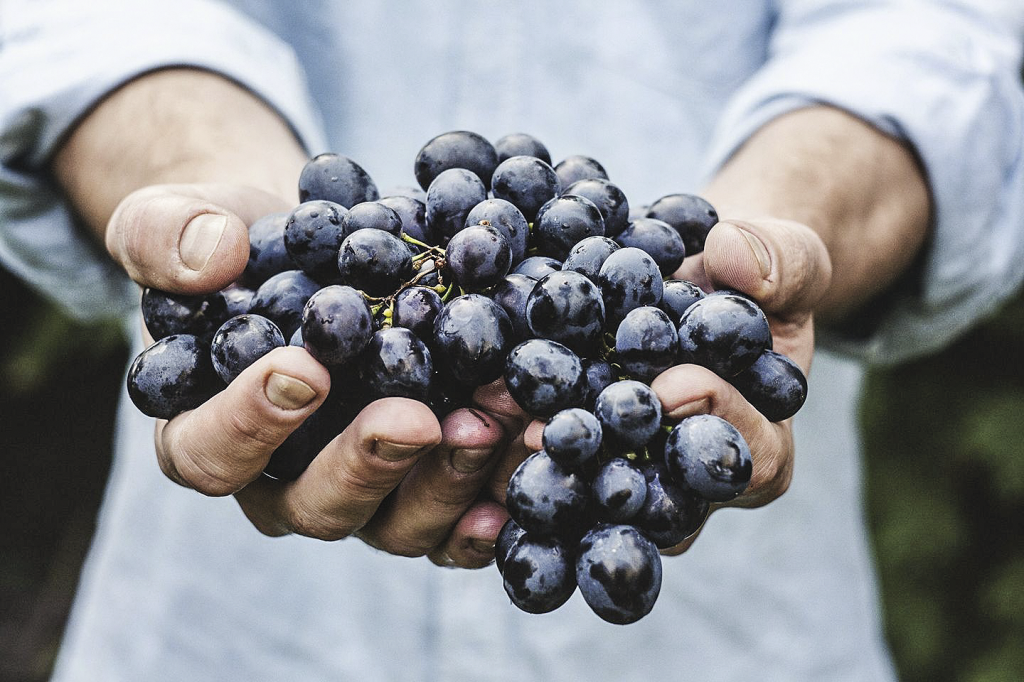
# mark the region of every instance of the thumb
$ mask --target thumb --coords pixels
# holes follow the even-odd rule
[[[282,199],[255,188],[231,185],[205,184],[201,185],[160,185],[148,187],[129,194],[117,207],[108,223],[105,237],[107,250],[136,283],[174,293],[195,294],[216,291],[232,283],[244,271],[249,255],[248,225],[263,215],[290,208]]]
[[[708,278],[716,288],[732,288],[752,296],[766,312],[784,318],[809,314],[826,292],[831,280],[831,261],[823,241],[812,229],[800,223],[780,219],[731,220],[720,222],[709,232],[704,252],[704,268]]]

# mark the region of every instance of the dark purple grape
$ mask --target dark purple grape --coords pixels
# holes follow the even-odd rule
[[[360,358],[359,369],[363,383],[369,392],[370,399],[389,397],[405,397],[427,402],[433,373],[431,354],[424,342],[409,330],[401,327],[390,327],[376,332]]]
[[[540,207],[560,193],[561,185],[555,172],[549,164],[533,156],[513,156],[500,163],[494,171],[492,179],[492,192],[495,198],[507,200],[518,208],[529,222],[533,222]]]
[[[266,317],[276,324],[286,337],[290,337],[301,324],[303,307],[310,298],[321,286],[300,270],[289,270],[271,277],[256,290],[249,312]]]
[[[289,212],[279,212],[263,216],[250,225],[249,230],[250,249],[248,262],[244,274],[244,282],[256,288],[270,277],[281,272],[298,267],[289,255],[284,242],[284,230],[289,216]]]
[[[710,203],[698,196],[680,193],[667,195],[654,202],[646,212],[646,217],[653,218],[666,222],[674,228],[683,240],[687,254],[691,255],[703,251],[706,238],[709,231],[718,221],[718,214]]]
[[[310,297],[302,312],[301,321],[304,346],[308,352],[322,364],[329,367],[342,365],[358,356],[368,344],[374,333],[372,316],[364,295],[350,286],[332,285],[321,289]]]
[[[639,248],[650,254],[657,264],[663,277],[671,276],[681,265],[686,254],[686,250],[681,237],[671,226],[664,222],[651,218],[640,218],[629,223],[625,230],[616,237],[616,241],[622,246]]]
[[[436,317],[444,305],[438,293],[431,288],[420,286],[413,286],[402,290],[395,296],[392,320],[392,324],[397,327],[402,327],[410,330],[426,343],[432,343],[434,324]]]
[[[582,273],[597,285],[601,267],[610,255],[622,247],[609,237],[601,236],[594,236],[583,239],[573,246],[562,265],[562,269]]]
[[[659,268],[650,255],[640,249],[632,247],[624,247],[609,255],[600,269],[598,280],[604,298],[606,318],[610,329],[614,330],[627,313],[635,308],[647,305],[656,306],[660,303],[663,292],[663,281]]]
[[[512,260],[512,253],[508,241],[500,230],[490,225],[472,225],[465,228],[453,236],[446,247],[446,263],[456,282],[466,291],[480,291],[498,284],[509,272]]]
[[[745,440],[733,425],[717,416],[704,414],[688,417],[675,426],[668,437],[664,452],[666,463],[676,481],[707,500],[717,502],[732,500],[746,489],[752,473],[751,453]]]
[[[134,360],[127,373],[127,388],[130,399],[139,410],[148,416],[163,419],[170,419],[185,411],[198,407],[224,387],[224,383],[218,378],[211,363],[209,343],[191,334],[174,334],[160,339],[140,353]]]
[[[504,588],[513,604],[521,610],[532,614],[548,613],[562,606],[572,595],[576,587],[574,564],[574,554],[557,542],[542,540],[535,540],[527,534],[519,538],[511,547],[506,557],[502,576]]]
[[[681,318],[679,327],[680,355],[681,361],[700,365],[709,368],[721,377],[729,378],[750,367],[753,363],[771,343],[771,332],[767,319],[756,303],[746,297],[729,294],[707,296],[690,306]]]
[[[604,235],[604,223],[600,212],[594,204],[582,196],[567,195],[554,198],[542,205],[537,213],[533,228],[531,244],[536,246],[539,254],[563,260],[577,243],[589,237]]]
[[[466,218],[466,227],[483,223],[491,225],[504,235],[508,242],[512,251],[512,263],[516,264],[523,260],[528,245],[529,235],[529,225],[521,211],[508,201],[501,199],[494,198],[484,200],[471,209]]]
[[[504,310],[497,303],[479,294],[468,294],[449,301],[435,319],[433,346],[435,363],[446,371],[450,379],[463,386],[482,386],[500,377],[505,365],[505,359],[513,339],[512,324]]]
[[[514,156],[533,156],[542,160],[547,164],[551,165],[551,157],[545,145],[531,135],[524,133],[512,133],[499,138],[494,144],[499,163]]]
[[[332,153],[324,153],[313,158],[305,165],[300,174],[298,186],[300,202],[319,200],[331,201],[347,208],[361,202],[378,200],[379,195],[376,185],[363,168],[347,157]]]
[[[666,280],[664,283],[662,300],[659,306],[669,317],[677,326],[682,316],[691,305],[705,296],[704,292],[694,283],[684,280]]]
[[[662,462],[648,462],[641,467],[648,485],[643,506],[632,522],[662,550],[677,545],[697,531],[706,519],[710,509],[708,501],[685,489],[674,481]]]
[[[638,380],[648,384],[661,373],[677,363],[679,354],[679,343],[676,328],[666,313],[659,309],[651,306],[642,306],[629,312],[618,327],[615,337],[615,348],[617,361],[627,373]]]
[[[255,294],[253,289],[235,283],[228,286],[213,295],[219,296],[223,299],[225,303],[227,319],[248,312]]]
[[[591,157],[580,155],[572,155],[559,162],[554,168],[562,187],[568,187],[579,181],[587,179],[608,179],[608,174],[600,163]]]
[[[771,350],[765,350],[749,368],[730,378],[730,383],[737,388],[744,397],[770,421],[776,422],[785,420],[796,414],[805,402],[807,394],[807,380],[799,366],[786,356]]]
[[[617,371],[606,361],[598,359],[582,359],[586,391],[583,406],[592,411],[595,405],[597,397],[606,387],[619,379]]]
[[[558,271],[547,275],[536,283],[527,300],[526,315],[528,326],[533,336],[554,340],[568,347],[578,354],[587,355],[598,351],[602,347],[604,322],[604,306],[600,289],[584,275],[571,271]]]
[[[609,448],[619,452],[637,451],[645,446],[660,429],[662,412],[659,398],[649,386],[634,380],[622,380],[611,384],[598,395],[595,405],[595,413],[602,425],[604,441]]]
[[[600,520],[615,523],[626,523],[631,521],[642,509],[646,495],[647,486],[644,474],[626,458],[616,457],[604,463],[599,469],[592,482],[592,500],[595,506],[595,514]]]
[[[434,137],[421,148],[416,157],[414,165],[415,178],[421,187],[429,192],[429,185],[444,171],[452,169],[465,169],[475,174],[485,187],[489,187],[492,175],[498,163],[497,154],[492,144],[480,135],[469,131],[450,131]]]
[[[582,365],[578,356],[562,344],[544,339],[531,339],[517,345],[508,355],[505,371],[506,387],[511,396],[524,411],[534,417],[546,419],[563,409],[582,406],[586,388]]]
[[[216,330],[228,317],[227,301],[217,293],[206,295],[195,295],[173,294],[149,287],[143,290],[141,302],[142,317],[147,329],[155,341],[174,334],[187,334],[197,336],[208,341]]]
[[[507,313],[513,326],[514,335],[518,343],[531,337],[531,333],[526,318],[526,309],[528,298],[537,282],[535,279],[521,274],[511,273],[495,286],[490,295]]]
[[[395,211],[401,221],[401,233],[428,244],[436,244],[436,238],[432,230],[427,225],[426,218],[425,193],[423,193],[423,199],[421,200],[405,196],[391,196],[380,199],[379,203]]]
[[[601,446],[602,432],[600,423],[592,413],[582,408],[570,408],[555,413],[543,428],[542,441],[544,450],[553,461],[569,469],[581,470],[595,461]]]
[[[214,369],[220,378],[226,383],[230,383],[245,369],[275,348],[285,346],[285,339],[279,328],[271,321],[263,316],[252,314],[243,314],[231,318],[224,323],[214,335],[211,344],[211,357]]]
[[[629,205],[626,195],[618,186],[605,179],[589,178],[572,183],[563,190],[562,196],[575,195],[583,197],[591,201],[599,210],[604,220],[604,235],[614,237],[621,233],[627,226],[629,222]]]
[[[337,255],[337,269],[339,282],[365,292],[370,296],[379,297],[390,295],[411,278],[413,272],[412,255],[404,242],[390,233],[374,229],[359,229],[345,238]]]
[[[558,464],[542,450],[532,454],[519,465],[509,480],[506,498],[506,507],[511,517],[533,538],[557,538],[576,541],[590,525],[589,485],[582,475]]]
[[[341,226],[344,238],[358,230],[365,229],[377,229],[399,237],[403,226],[402,217],[393,209],[379,201],[370,201],[353,205],[342,217]]]
[[[514,544],[526,533],[512,518],[509,518],[502,527],[496,539],[495,546],[495,564],[500,574],[504,572],[504,565],[507,557]]]
[[[472,208],[486,199],[486,188],[475,173],[461,168],[454,168],[444,171],[436,177],[427,189],[426,214],[427,225],[441,243],[445,244],[459,231],[465,227],[467,217]]]
[[[315,280],[323,284],[335,282],[337,276],[337,254],[345,235],[341,220],[347,211],[341,204],[323,200],[314,200],[300,204],[289,214],[284,231],[284,243],[291,260],[303,271]]]
[[[561,270],[562,262],[550,257],[542,256],[531,256],[526,258],[513,268],[512,272],[516,274],[521,274],[532,278],[538,280],[549,274]]]
[[[659,594],[662,580],[661,558],[654,544],[632,526],[599,524],[584,536],[580,544],[576,567],[576,580],[584,599],[594,612],[605,621],[616,624],[629,624],[638,621],[652,610]]]
[[[418,186],[404,185],[392,186],[388,191],[381,193],[381,199],[404,198],[412,199],[425,204],[426,195],[425,190]]]

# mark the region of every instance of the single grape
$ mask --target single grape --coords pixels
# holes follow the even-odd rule
[[[361,202],[378,200],[379,195],[376,185],[363,168],[347,157],[332,153],[323,153],[308,161],[300,173],[298,186],[300,202],[324,200],[333,202],[347,208]]]
[[[530,331],[534,336],[556,341],[568,347],[578,354],[586,355],[601,349],[604,324],[604,305],[599,288],[584,275],[571,271],[558,271],[547,275],[536,283],[527,300],[526,317]]]
[[[427,402],[433,373],[433,367],[430,352],[425,344],[409,330],[401,327],[390,327],[376,332],[360,357],[359,369],[363,384],[368,390],[370,399],[389,397],[404,397]]]
[[[263,316],[252,314],[243,314],[231,318],[224,323],[214,335],[211,344],[211,357],[214,369],[220,378],[226,383],[233,381],[242,371],[275,348],[285,346],[285,339],[279,328],[271,321]]]
[[[632,310],[627,314],[618,327],[615,337],[615,348],[617,361],[626,372],[635,378],[648,384],[661,373],[677,363],[679,355],[679,343],[677,331],[668,315],[658,308],[650,306],[643,306]]]
[[[372,315],[363,294],[351,287],[343,285],[330,285],[319,290],[310,297],[302,312],[301,319],[302,334],[306,350],[322,364],[329,367],[342,365],[358,356],[369,343],[374,333]]]
[[[290,270],[272,276],[257,289],[248,312],[264,316],[275,323],[286,337],[290,337],[301,324],[303,308],[311,296],[320,289],[320,285],[300,270]]]
[[[353,205],[341,218],[341,227],[344,238],[358,230],[365,229],[376,229],[384,231],[396,236],[400,236],[403,224],[402,217],[393,209],[379,201],[370,201]]]
[[[621,380],[609,385],[598,395],[595,405],[595,414],[601,423],[605,445],[619,452],[635,451],[644,447],[660,429],[662,412],[659,398],[649,386],[634,380]]]
[[[629,203],[625,194],[618,186],[605,179],[589,178],[572,183],[563,190],[562,196],[571,195],[581,196],[591,201],[599,209],[604,221],[604,235],[614,237],[620,234],[627,226],[629,222]]]
[[[495,564],[500,574],[504,572],[504,565],[510,551],[513,546],[526,532],[510,517],[502,527],[496,539],[495,546]]]
[[[504,562],[503,579],[504,588],[513,604],[521,610],[532,614],[548,613],[562,606],[572,595],[576,588],[574,565],[575,555],[558,542],[547,540],[535,540],[527,534],[519,538],[511,547]]]
[[[665,445],[664,453],[666,464],[677,482],[709,501],[722,502],[733,499],[743,492],[749,483],[752,472],[751,454],[747,443],[737,429],[727,421],[714,415],[701,414],[686,418],[673,428]]]
[[[586,388],[583,406],[587,409],[592,411],[595,405],[597,397],[606,387],[619,379],[617,371],[606,361],[598,359],[591,359],[583,358],[582,363]]]
[[[431,288],[420,286],[412,286],[402,290],[395,296],[392,320],[393,326],[406,328],[410,330],[426,343],[431,343],[433,338],[433,331],[435,319],[444,305],[439,294]]]
[[[531,536],[537,538],[558,538],[573,541],[578,540],[590,525],[590,494],[589,485],[582,475],[558,464],[542,450],[532,454],[517,467],[507,483],[506,506],[511,517]]]
[[[396,185],[381,193],[381,199],[406,198],[412,199],[425,204],[426,194],[425,190],[418,186],[404,185]]]
[[[676,230],[684,242],[686,253],[691,255],[703,251],[706,238],[709,231],[718,221],[718,215],[712,205],[700,197],[694,195],[678,193],[664,196],[653,203],[646,212],[646,217],[653,218],[666,222]]]
[[[212,367],[209,343],[191,334],[174,334],[160,339],[140,353],[134,360],[127,373],[127,388],[130,399],[139,410],[148,416],[163,419],[170,419],[185,411],[198,407],[225,386]]]
[[[467,217],[472,208],[486,199],[486,188],[477,175],[470,171],[460,168],[454,168],[444,171],[433,180],[427,189],[426,214],[427,224],[442,244],[446,244],[456,233],[465,227]]]
[[[249,238],[250,246],[249,257],[243,277],[245,282],[256,288],[270,277],[281,272],[298,267],[289,255],[284,242],[284,230],[289,216],[289,212],[278,212],[261,217],[249,226]]]
[[[677,326],[682,316],[691,305],[705,296],[704,292],[694,283],[684,280],[666,280],[664,283],[662,300],[659,306],[669,317]]]
[[[530,338],[531,334],[526,317],[526,309],[528,298],[537,282],[537,280],[522,274],[510,273],[490,291],[491,298],[501,306],[508,315],[513,327],[515,339],[519,342]]]
[[[234,283],[212,295],[221,297],[225,303],[227,319],[242,314],[247,313],[251,305],[255,295],[254,290],[236,283]]]
[[[600,422],[591,412],[581,408],[571,408],[560,411],[552,416],[543,429],[542,434],[543,449],[553,461],[569,469],[580,470],[595,462],[601,446],[602,434]]]
[[[627,459],[620,457],[615,457],[602,464],[592,482],[592,499],[595,506],[595,514],[601,520],[613,523],[629,523],[642,509],[646,498],[647,484],[643,473]]]
[[[436,238],[433,232],[427,225],[426,219],[425,192],[422,200],[406,196],[391,196],[380,199],[379,203],[393,210],[399,217],[401,221],[401,233],[428,244],[436,244]]]
[[[544,339],[531,339],[517,345],[508,355],[505,370],[505,384],[510,395],[523,410],[532,416],[546,419],[563,409],[582,406],[586,388],[582,364],[578,356],[562,344]]]
[[[698,364],[710,369],[721,377],[729,378],[748,368],[771,343],[771,332],[767,319],[756,303],[746,297],[729,294],[707,296],[691,305],[682,316],[679,324],[680,357],[683,362]]]
[[[651,256],[642,250],[634,247],[624,247],[609,255],[602,266],[599,273],[598,282],[604,297],[606,317],[610,328],[613,331],[629,311],[638,307],[648,305],[656,306],[660,303],[663,292],[663,281],[659,268]]]
[[[479,294],[468,294],[449,301],[435,319],[433,342],[434,362],[445,370],[450,379],[463,386],[480,386],[491,382],[501,376],[513,336],[512,324],[504,310],[497,303]]]
[[[608,174],[600,163],[591,157],[580,155],[572,155],[559,162],[554,168],[562,187],[568,187],[576,182],[587,179],[608,179]]]
[[[641,218],[630,222],[628,226],[616,237],[616,241],[622,246],[639,248],[650,254],[657,264],[663,277],[671,276],[681,265],[686,254],[685,246],[681,237],[671,226],[664,222],[651,218]]]
[[[771,350],[765,350],[750,367],[729,379],[730,383],[737,388],[744,397],[770,421],[776,422],[785,420],[796,414],[805,402],[807,394],[807,379],[798,365],[786,356]]]
[[[710,508],[708,501],[685,489],[673,479],[663,463],[657,462],[648,462],[641,467],[646,481],[646,493],[643,506],[634,518],[633,523],[662,550],[679,544],[699,529],[707,517]]]
[[[155,341],[174,334],[187,334],[194,335],[209,341],[215,331],[229,317],[226,300],[217,294],[198,295],[173,294],[147,286],[143,291],[141,302],[142,317],[147,330]]]
[[[532,278],[538,280],[551,273],[561,270],[562,262],[553,258],[542,256],[531,256],[526,258],[513,268],[512,272],[516,274],[521,274]]]
[[[483,223],[491,225],[504,235],[510,246],[512,253],[512,263],[516,264],[523,260],[527,249],[530,232],[528,223],[522,212],[511,203],[503,199],[491,198],[481,202],[471,209],[466,218],[466,227]]]
[[[494,171],[491,188],[494,197],[508,201],[517,207],[529,222],[533,222],[540,207],[560,193],[561,185],[555,172],[549,164],[533,156],[513,156],[500,163]]]
[[[347,211],[341,204],[323,200],[312,200],[301,204],[291,211],[287,219],[284,231],[284,243],[289,256],[298,267],[312,278],[322,284],[331,283],[337,278],[337,254],[345,235],[342,225],[342,220]]]
[[[347,236],[342,243],[336,258],[337,262],[336,268],[339,282],[360,290],[371,296],[380,297],[392,294],[404,283],[409,280],[413,272],[412,256],[405,243],[390,233],[375,229],[360,229]]]
[[[512,260],[512,252],[508,241],[501,231],[490,225],[473,225],[465,228],[453,236],[446,248],[446,260],[447,266],[458,284],[466,291],[480,291],[496,285],[508,274]]]
[[[539,254],[563,260],[578,242],[588,237],[604,235],[604,222],[600,212],[594,204],[582,196],[567,195],[554,198],[542,205],[538,211],[534,223],[531,243],[536,246]]]
[[[542,160],[547,164],[551,165],[551,157],[545,145],[531,135],[524,133],[512,133],[499,138],[494,144],[499,163],[514,156],[533,156]]]
[[[614,240],[605,236],[592,236],[584,239],[575,244],[569,252],[565,260],[562,264],[562,269],[578,272],[586,276],[596,284],[599,280],[600,269],[610,255],[621,248]]]
[[[498,163],[497,154],[493,145],[480,135],[469,131],[452,131],[438,135],[426,143],[417,154],[414,164],[414,174],[419,185],[429,193],[429,186],[442,172],[452,169],[465,169],[475,174],[485,187],[490,187],[491,177]]]
[[[576,580],[584,599],[594,612],[605,621],[616,624],[629,624],[638,621],[652,610],[660,591],[662,579],[661,558],[654,544],[632,526],[599,524],[586,534],[580,544],[576,567]]]

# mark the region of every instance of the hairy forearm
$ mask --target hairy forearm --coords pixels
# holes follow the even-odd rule
[[[297,200],[295,179],[307,157],[288,125],[265,103],[241,87],[217,75],[193,69],[169,69],[148,74],[128,83],[104,99],[75,129],[53,160],[53,173],[82,218],[101,238],[114,208],[128,193],[151,184],[213,182],[249,185],[275,194],[293,204]]]
[[[720,210],[722,217],[764,215],[794,220],[808,225],[822,237],[832,261],[832,284],[815,308],[822,319],[834,319],[854,310],[884,290],[907,268],[925,241],[930,221],[930,199],[923,174],[911,150],[851,115],[829,107],[821,106],[798,110],[772,121],[747,141],[705,189],[705,194]]]

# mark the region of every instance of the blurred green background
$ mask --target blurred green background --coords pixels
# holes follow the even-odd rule
[[[866,496],[881,580],[887,633],[904,682],[1018,682],[1024,679],[1024,364],[1024,297],[1018,297],[998,315],[940,354],[898,368],[871,373],[862,407],[867,451]],[[0,682],[37,682],[47,678],[90,536],[108,467],[115,398],[128,354],[117,328],[77,326],[0,270],[0,317],[7,325],[0,339],[0,459]]]

